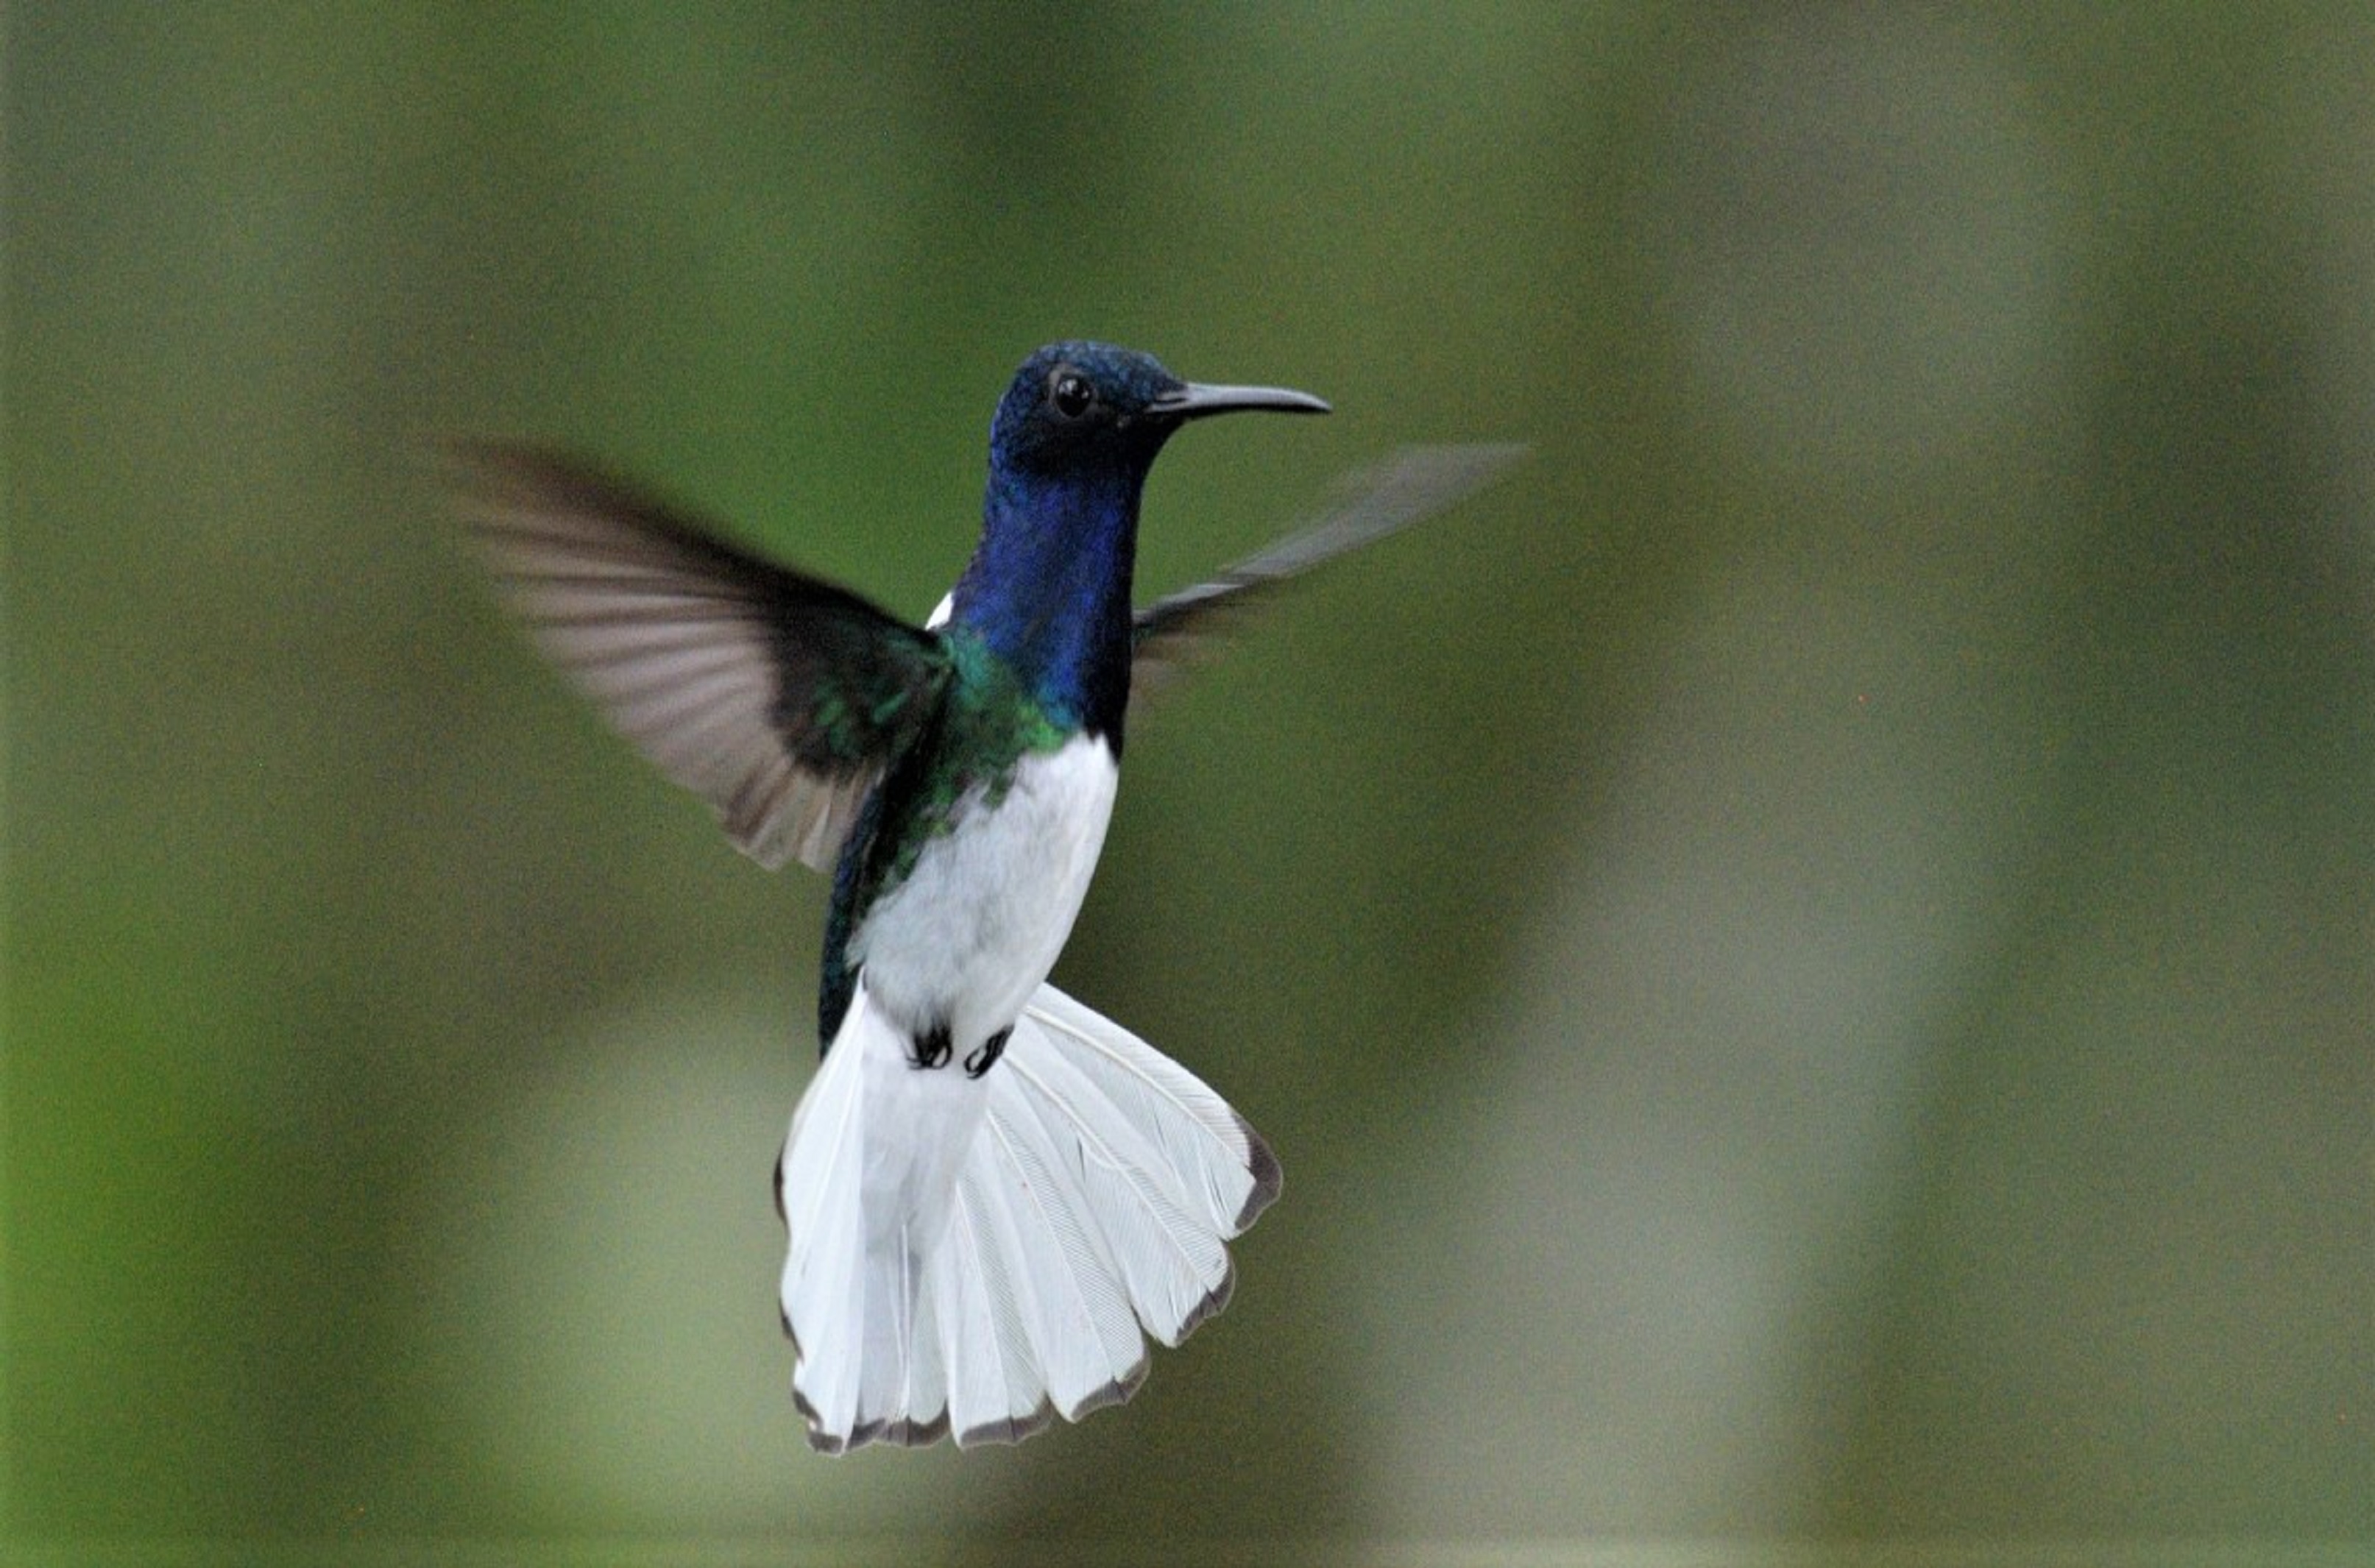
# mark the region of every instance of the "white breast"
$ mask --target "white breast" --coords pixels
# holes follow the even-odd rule
[[[1054,752],[1025,757],[1003,796],[994,805],[980,796],[964,804],[953,829],[926,844],[907,879],[880,900],[850,944],[872,1000],[891,1020],[914,1032],[946,1023],[958,1058],[1012,1023],[1054,965],[1085,896],[1107,828],[1117,782],[1117,761],[1104,740],[1081,736]]]

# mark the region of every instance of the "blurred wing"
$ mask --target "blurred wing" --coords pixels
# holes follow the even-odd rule
[[[740,849],[771,868],[792,857],[828,872],[868,789],[930,719],[948,674],[939,639],[899,622],[857,595],[748,554],[659,503],[560,456],[520,447],[468,443],[451,449],[461,509],[505,596],[545,652],[668,777],[707,799]]]
[[[1528,449],[1513,443],[1406,448],[1341,481],[1339,499],[1317,521],[1225,570],[1214,579],[1164,597],[1137,613],[1133,631],[1132,696],[1137,698],[1166,682],[1223,636],[1238,629],[1247,612],[1275,598],[1274,588],[1333,559],[1453,505],[1500,477]]]

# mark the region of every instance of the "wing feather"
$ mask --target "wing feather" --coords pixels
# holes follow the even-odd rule
[[[1406,448],[1345,477],[1335,502],[1316,520],[1207,581],[1164,597],[1140,610],[1133,619],[1133,701],[1166,683],[1254,609],[1275,596],[1275,588],[1340,556],[1456,504],[1502,477],[1528,449],[1510,443]]]
[[[660,502],[562,456],[516,445],[467,444],[451,449],[460,504],[503,594],[545,652],[668,778],[707,799],[739,848],[771,867],[792,858],[829,871],[867,792],[928,723],[948,678],[948,660],[937,637],[902,623],[853,593],[758,558]]]

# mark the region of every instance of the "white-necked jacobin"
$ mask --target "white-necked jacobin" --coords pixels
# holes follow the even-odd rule
[[[1143,1334],[1173,1345],[1227,1303],[1233,1277],[1226,1247],[1280,1192],[1280,1168],[1263,1139],[1203,1082],[1127,1031],[1045,984],[1080,909],[1106,831],[1133,689],[1267,587],[1447,504],[1498,472],[1515,448],[1415,450],[1373,471],[1329,517],[1203,584],[1132,613],[1132,567],[1143,482],[1163,443],[1186,421],[1229,411],[1328,412],[1321,399],[1284,389],[1188,384],[1140,352],[1069,341],[1032,354],[998,405],[980,543],[955,587],[920,630],[841,588],[759,559],[664,504],[562,457],[524,447],[476,444],[455,449],[463,504],[500,584],[544,648],[666,773],[710,801],[737,845],[771,868],[793,857],[833,877],[818,1016],[824,1055],[794,1115],[774,1186],[790,1241],[780,1306],[797,1353],[793,1389],[814,1447],[1012,1441],[1131,1395],[1148,1370]]]

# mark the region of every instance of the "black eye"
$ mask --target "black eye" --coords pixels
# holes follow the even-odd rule
[[[1053,377],[1050,385],[1050,395],[1056,408],[1067,419],[1077,419],[1086,413],[1095,403],[1095,393],[1090,383],[1077,371],[1059,370]]]

